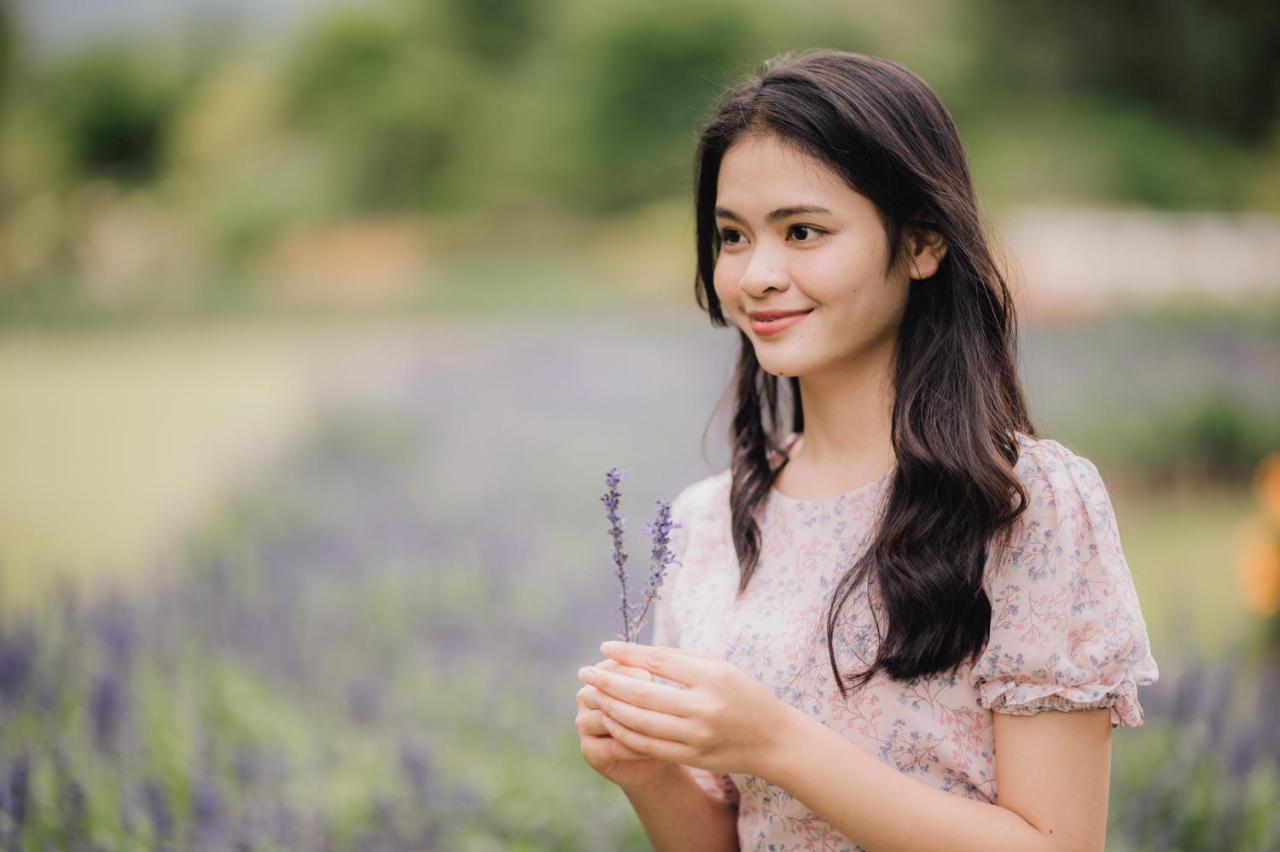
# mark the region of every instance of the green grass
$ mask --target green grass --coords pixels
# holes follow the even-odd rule
[[[1251,495],[1242,490],[1221,490],[1171,495],[1112,494],[1125,554],[1134,578],[1152,642],[1158,652],[1176,642],[1187,641],[1208,652],[1222,651],[1231,640],[1240,637],[1248,622],[1236,583],[1237,553],[1234,535],[1238,524],[1255,509]]]
[[[303,428],[325,367],[361,345],[338,327],[326,331],[282,324],[244,324],[92,331],[10,333],[0,339],[0,583],[0,599],[6,607],[28,604],[62,577],[89,584],[104,575],[128,584],[157,557],[170,539],[213,507],[241,470],[261,462]],[[386,337],[390,329],[377,329],[372,338]]]

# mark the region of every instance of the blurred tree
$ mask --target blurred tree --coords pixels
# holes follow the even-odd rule
[[[306,130],[320,131],[320,141],[332,148],[349,203],[358,210],[412,207],[446,207],[456,202],[461,189],[452,168],[468,138],[467,120],[473,99],[485,97],[486,85],[476,83],[477,68],[446,39],[448,27],[440,17],[399,5],[344,9],[321,19],[304,35],[286,74],[292,113]]]
[[[0,0],[0,116],[2,116],[7,102],[7,94],[13,74],[15,46],[15,32],[13,12],[9,0]]]
[[[1184,128],[1216,132],[1249,145],[1265,144],[1280,113],[1280,4],[1272,0],[1147,0],[1137,3],[1116,3],[1103,0],[1063,3],[1050,0],[977,0],[974,33],[986,44],[981,52],[989,79],[1030,93],[1058,85],[1106,97],[1118,96],[1148,105]]]
[[[160,171],[172,120],[191,82],[188,71],[174,69],[144,51],[108,44],[63,58],[33,73],[32,89],[40,94],[34,102],[54,140],[62,147],[69,178],[107,176],[126,181],[140,181],[152,178]]]
[[[463,51],[490,66],[502,69],[510,68],[525,58],[534,45],[545,41],[550,35],[546,30],[548,9],[552,5],[540,0],[445,0],[446,18]]]
[[[14,66],[15,38],[13,12],[9,0],[0,0],[0,128],[4,127],[9,103],[9,94]],[[0,222],[4,221],[9,204],[9,191],[4,181],[0,179]],[[0,273],[4,272],[7,253],[3,244],[3,237],[0,235]]]
[[[688,3],[683,0],[612,5],[582,33],[588,40],[571,52],[575,62],[570,71],[581,104],[571,146],[580,156],[566,186],[570,203],[593,210],[613,210],[687,189],[691,174],[693,147],[700,121],[712,109],[718,92],[769,52],[754,5],[725,2]]]

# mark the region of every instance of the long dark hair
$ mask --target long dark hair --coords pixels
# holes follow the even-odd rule
[[[843,697],[848,694],[836,660],[833,635],[845,602],[862,580],[878,589],[888,625],[876,621],[879,650],[867,669],[848,678],[849,688],[859,688],[881,670],[897,681],[954,670],[980,653],[987,643],[992,608],[982,584],[989,547],[1003,548],[1029,497],[1015,472],[1020,433],[1035,436],[1016,371],[1016,323],[1012,297],[987,245],[963,149],[951,116],[928,85],[905,67],[885,59],[830,49],[811,49],[767,59],[756,73],[727,91],[699,137],[694,168],[698,303],[716,327],[728,326],[712,282],[721,244],[714,215],[719,167],[727,148],[745,134],[771,133],[822,161],[876,205],[887,234],[889,270],[904,260],[906,228],[935,230],[946,242],[947,252],[933,277],[912,281],[899,333],[891,437],[897,464],[872,543],[836,585],[827,618],[827,642],[832,672]],[[760,533],[755,516],[790,457],[780,439],[804,429],[799,379],[789,377],[790,425],[786,425],[778,378],[760,368],[750,339],[742,331],[735,380],[736,409],[731,426],[731,529],[740,567],[739,595],[745,590],[760,557]]]

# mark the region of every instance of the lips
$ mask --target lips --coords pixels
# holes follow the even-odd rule
[[[800,310],[777,310],[748,312],[748,316],[754,321],[766,321],[804,314],[809,312],[813,309],[802,309]]]
[[[751,328],[758,336],[766,338],[778,334],[787,329],[802,322],[813,309],[801,311],[780,311],[752,312],[747,315],[751,318]]]

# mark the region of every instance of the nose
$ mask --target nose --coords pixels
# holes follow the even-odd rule
[[[753,250],[740,278],[738,286],[743,293],[753,299],[759,299],[770,290],[784,290],[788,285],[787,273],[782,251],[775,251],[762,244]]]

